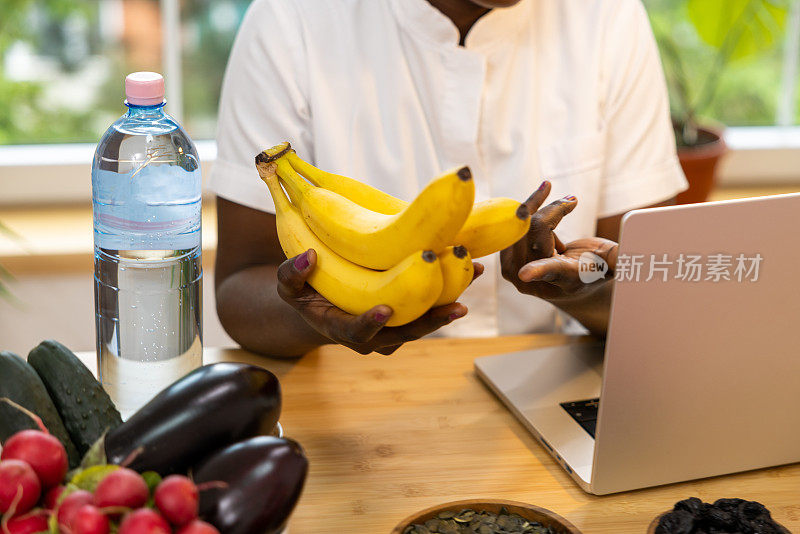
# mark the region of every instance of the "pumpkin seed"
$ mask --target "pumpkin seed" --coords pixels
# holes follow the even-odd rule
[[[510,513],[503,506],[497,514],[489,512],[466,509],[458,511],[442,511],[433,518],[428,520],[423,524],[411,525],[404,530],[402,534],[562,534],[540,523],[529,521],[517,514]]]

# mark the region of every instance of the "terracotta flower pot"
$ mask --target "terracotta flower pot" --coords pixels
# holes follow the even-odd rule
[[[698,133],[699,144],[691,146],[678,146],[678,154],[681,166],[689,183],[689,189],[677,195],[677,201],[680,205],[706,201],[716,182],[716,174],[717,164],[727,151],[727,147],[722,136],[722,130],[699,128]]]

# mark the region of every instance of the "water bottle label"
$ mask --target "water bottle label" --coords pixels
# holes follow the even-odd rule
[[[200,179],[199,172],[188,172],[177,166],[146,165],[129,174],[120,174],[112,171],[98,170],[93,178],[95,243],[101,248],[117,250],[156,250],[189,249],[200,245],[201,202],[198,193],[199,188],[193,185]]]

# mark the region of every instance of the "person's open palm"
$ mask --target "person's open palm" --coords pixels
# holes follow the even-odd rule
[[[528,233],[520,241],[501,252],[501,264],[503,277],[514,285],[520,292],[551,301],[564,299],[581,298],[608,280],[615,268],[617,255],[617,243],[603,238],[595,237],[579,239],[565,245],[559,240],[554,231],[560,220],[577,206],[577,200],[573,195],[555,201],[543,208],[539,209],[550,192],[550,182],[545,182],[526,201],[531,216],[531,226]],[[605,277],[592,283],[584,283],[579,276],[581,256],[588,251],[607,263],[609,267]]]

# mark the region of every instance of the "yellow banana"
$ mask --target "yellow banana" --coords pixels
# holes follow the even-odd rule
[[[473,258],[479,258],[504,249],[514,244],[526,234],[530,225],[530,216],[525,205],[511,199],[503,198],[495,198],[482,202],[476,203],[470,216],[455,238],[453,242],[467,248]]]
[[[439,255],[439,259],[443,277],[443,289],[438,299],[433,306],[439,306],[455,302],[473,280],[474,268],[471,257],[467,249],[462,246],[452,246],[447,248]]]
[[[302,160],[295,152],[291,151],[286,156],[292,167],[314,185],[337,193],[363,207],[375,212],[388,215],[393,215],[402,211],[407,207],[408,203],[371,186],[349,177],[326,172]]]
[[[424,314],[433,304],[441,293],[443,284],[441,270],[437,256],[431,251],[415,251],[388,271],[376,271],[359,266],[339,256],[320,240],[306,225],[299,210],[290,203],[280,184],[275,172],[275,163],[270,161],[268,155],[256,161],[259,173],[268,186],[275,203],[278,235],[282,247],[287,257],[293,257],[313,247],[317,254],[317,263],[309,278],[309,284],[332,304],[349,313],[358,315],[377,305],[387,305],[394,311],[386,326],[398,326],[409,323]]]
[[[286,158],[280,157],[275,161],[276,171],[312,231],[337,254],[361,266],[379,270],[389,269],[416,250],[430,250],[438,252],[450,245],[469,216],[474,201],[474,185],[467,167],[447,173],[432,181],[404,211],[394,215],[380,214],[367,209],[332,191],[312,185],[293,169]]]
[[[521,208],[519,202],[506,198],[494,198],[475,204],[464,226],[452,242],[466,247],[473,258],[482,257],[506,248],[522,238],[527,231],[530,223],[527,210]],[[333,191],[363,207],[376,212],[389,215],[397,214],[408,207],[408,203],[352,178],[329,173],[319,169],[304,161],[294,151],[289,150],[286,157],[293,169],[315,185]]]

